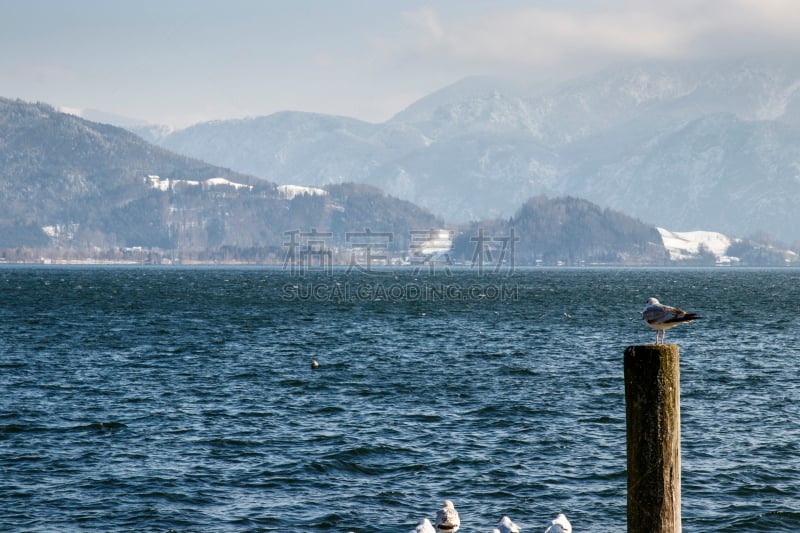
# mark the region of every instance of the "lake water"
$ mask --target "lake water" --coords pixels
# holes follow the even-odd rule
[[[487,532],[507,513],[527,531],[540,531],[557,512],[565,512],[577,532],[624,532],[626,520],[626,457],[623,352],[627,345],[652,343],[656,336],[639,318],[647,297],[701,313],[705,319],[670,330],[665,338],[681,349],[682,512],[684,531],[800,531],[800,270],[698,269],[523,269],[496,274],[463,270],[413,272],[407,269],[291,273],[279,268],[25,267],[0,266],[0,531],[409,531],[422,517],[432,518],[444,499],[452,499],[461,515],[463,532]]]

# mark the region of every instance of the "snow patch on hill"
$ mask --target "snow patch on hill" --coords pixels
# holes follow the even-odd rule
[[[739,259],[727,256],[727,251],[732,243],[740,241],[737,239],[733,239],[721,233],[709,231],[674,232],[657,226],[664,245],[668,252],[671,260],[676,261],[687,260],[697,258],[702,252],[713,253],[718,263],[729,263],[738,261]]]
[[[242,184],[230,181],[224,178],[219,177],[217,178],[212,178],[205,181],[206,185],[211,186],[228,186],[232,187],[237,190],[242,189],[252,190],[254,186]]]
[[[171,180],[168,178],[162,178],[157,175],[148,175],[145,180],[149,184],[151,188],[160,190],[165,192],[174,189],[177,185],[200,186],[201,182],[196,180]],[[202,182],[206,187],[224,186],[228,186],[237,190],[242,189],[253,190],[253,186],[230,181],[225,178],[218,177],[208,179]]]
[[[290,200],[299,195],[321,195],[323,196],[329,194],[325,190],[318,188],[304,186],[290,185],[281,185],[276,188],[281,197]]]

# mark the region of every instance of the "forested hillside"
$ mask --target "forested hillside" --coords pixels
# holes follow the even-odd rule
[[[456,253],[459,258],[472,260],[475,254],[476,237],[482,228],[484,237],[493,239],[484,243],[496,258],[506,245],[506,261],[510,261],[510,243],[505,240],[512,237],[517,239],[514,252],[514,260],[521,265],[634,264],[664,264],[667,258],[660,235],[654,227],[610,209],[603,209],[591,202],[571,197],[549,198],[539,196],[527,200],[512,218],[490,222],[472,223],[456,241]]]

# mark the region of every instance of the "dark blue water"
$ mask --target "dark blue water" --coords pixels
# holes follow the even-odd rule
[[[625,409],[622,355],[626,345],[651,343],[656,336],[638,318],[647,296],[701,312],[706,319],[668,331],[666,340],[681,345],[683,522],[686,531],[800,531],[800,270],[534,269],[499,278],[470,272],[438,273],[432,278],[398,269],[384,278],[358,272],[293,276],[280,269],[76,268],[0,267],[0,531],[407,531],[451,498],[461,513],[463,532],[486,531],[505,513],[529,531],[540,531],[555,512],[566,512],[576,532],[624,531],[626,519]]]

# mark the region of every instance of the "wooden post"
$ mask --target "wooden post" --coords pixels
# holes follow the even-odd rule
[[[624,373],[626,402],[628,491],[627,496],[627,533],[679,533],[681,528],[680,387],[679,348],[676,344],[628,346],[624,353]]]

